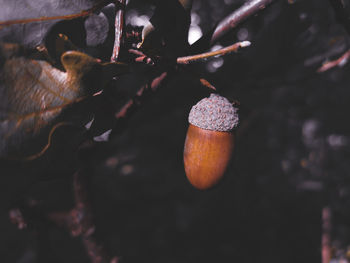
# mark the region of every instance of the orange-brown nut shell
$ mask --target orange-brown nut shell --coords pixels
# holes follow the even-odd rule
[[[217,184],[224,174],[226,170],[230,160],[234,146],[234,133],[231,131],[226,132],[218,131],[206,130],[190,124],[187,133],[184,150],[184,164],[186,175],[191,184],[195,187],[202,190],[207,189]]]

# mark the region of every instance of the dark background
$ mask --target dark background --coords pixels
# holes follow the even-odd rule
[[[350,243],[349,210],[350,195],[349,180],[350,165],[349,160],[350,127],[348,120],[350,88],[349,66],[338,67],[324,73],[316,72],[324,61],[338,57],[347,50],[349,39],[345,30],[336,20],[332,9],[327,0],[294,1],[296,2],[279,1],[228,34],[219,44],[225,46],[240,40],[250,40],[252,45],[238,53],[190,65],[190,69],[198,72],[217,87],[220,94],[240,101],[240,126],[237,132],[237,142],[233,159],[222,183],[207,192],[193,189],[185,177],[182,155],[187,126],[187,117],[191,106],[210,93],[200,86],[186,68],[171,78],[133,117],[124,131],[107,142],[102,142],[90,153],[86,164],[91,172],[91,188],[97,235],[110,253],[121,257],[122,262],[190,262],[321,262],[321,212],[324,207],[330,207],[332,212],[332,240],[338,257],[342,257]],[[8,219],[8,210],[25,196],[40,203],[49,210],[67,209],[72,205],[71,177],[75,161],[73,154],[56,155],[54,160],[44,158],[33,165],[0,162],[2,207],[0,214],[0,262],[37,263],[43,238],[52,257],[58,262],[89,262],[79,238],[72,238],[61,228],[51,226],[45,227],[45,238],[39,232],[40,227],[18,230]],[[205,33],[221,19],[245,2],[236,0],[214,1],[195,1],[192,11],[200,20],[195,21]],[[123,77],[119,80],[120,89],[131,94],[147,76],[149,70],[141,67],[140,72]],[[137,16],[153,14],[149,4],[142,1],[130,1],[127,10],[127,21],[134,23]],[[89,53],[110,56],[112,41],[108,37],[104,45],[87,48]]]

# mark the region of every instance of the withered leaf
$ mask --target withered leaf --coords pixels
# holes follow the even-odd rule
[[[124,72],[127,70],[127,66],[123,64],[111,63],[102,64],[100,60],[77,51],[69,51],[62,54],[61,61],[66,72],[57,69],[45,61],[13,56],[7,59],[1,63],[0,82],[0,98],[1,102],[0,111],[0,157],[4,157],[15,149],[20,149],[23,142],[39,135],[43,128],[54,124],[63,111],[69,107],[101,90],[107,82],[112,77]]]
[[[69,36],[74,43],[75,40],[79,44],[90,47],[102,44],[106,40],[110,27],[113,26],[114,22],[111,23],[105,13],[110,14],[111,7],[102,7],[110,2],[103,0],[82,0],[78,1],[64,0],[51,1],[43,0],[0,0],[0,40],[6,42],[11,42],[20,44],[32,48],[47,41],[47,37],[54,31],[53,33],[63,33]],[[64,16],[76,15],[95,8],[95,12],[86,16],[70,20],[62,20]],[[45,21],[30,22],[36,19],[44,19]],[[57,19],[50,20],[53,16]],[[61,24],[59,22],[67,22]]]

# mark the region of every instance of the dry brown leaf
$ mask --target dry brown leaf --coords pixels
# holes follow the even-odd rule
[[[102,89],[104,85],[111,77],[125,71],[126,65],[113,63],[102,64],[100,60],[77,51],[69,51],[62,54],[61,61],[66,72],[57,69],[45,61],[28,59],[23,57],[11,56],[2,63],[0,82],[0,156],[5,155],[14,148],[18,148],[22,142],[35,136],[45,127],[54,122],[64,109],[73,104],[78,102]]]

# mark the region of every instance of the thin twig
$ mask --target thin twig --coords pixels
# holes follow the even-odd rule
[[[194,50],[198,52],[205,50],[218,41],[222,37],[230,31],[237,27],[238,25],[259,12],[260,11],[273,2],[278,0],[249,0],[241,7],[234,11],[226,17],[219,22],[217,26],[206,34],[201,37],[198,41],[191,45],[191,50]],[[203,46],[203,42],[205,43]]]
[[[81,12],[69,15],[55,16],[50,17],[44,16],[37,18],[20,19],[4,21],[0,21],[0,29],[4,27],[13,25],[18,24],[23,24],[35,22],[40,22],[52,20],[69,20],[77,18],[82,17],[88,16],[104,7],[105,6],[112,2],[112,0],[102,0],[102,1],[98,3],[89,9],[81,11]]]
[[[329,61],[323,64],[317,71],[319,73],[321,73],[329,70],[337,66],[339,67],[343,66],[348,62],[350,55],[350,50],[347,50],[342,56],[335,60]]]
[[[136,110],[138,106],[142,103],[143,98],[147,95],[147,91],[151,91],[153,92],[157,90],[159,86],[163,83],[168,74],[167,72],[162,72],[162,73],[151,81],[151,82],[144,85],[138,90],[135,96],[126,103],[124,105],[115,116],[117,120],[126,119],[130,114]]]
[[[239,42],[224,48],[214,51],[204,53],[190,56],[182,57],[177,58],[177,63],[180,64],[188,64],[191,62],[197,61],[200,60],[205,59],[216,56],[222,56],[229,53],[238,51],[241,48],[250,46],[252,44],[248,41],[242,41],[244,42]]]
[[[247,2],[243,5],[243,6],[233,12],[221,21],[217,26],[211,38],[211,44],[215,43],[217,41],[224,35],[229,31],[236,27],[236,26],[244,21],[249,17],[250,17],[255,14],[259,11],[263,10],[266,6],[273,2],[275,0],[251,0]]]
[[[222,56],[228,54],[232,52],[236,52],[241,48],[247,47],[251,45],[251,42],[247,41],[242,41],[221,49],[214,51],[199,54],[177,58],[177,64],[187,64],[200,60],[204,60],[211,57],[217,57]],[[136,62],[142,62],[146,64],[154,65],[155,64],[151,58],[147,57],[142,51],[133,49],[129,49],[129,52],[138,56],[135,59]]]
[[[126,0],[115,0],[120,4],[120,8],[116,11],[115,20],[115,39],[112,56],[111,58],[111,62],[116,62],[118,58],[119,55],[122,38],[123,33],[124,21],[124,12]]]

